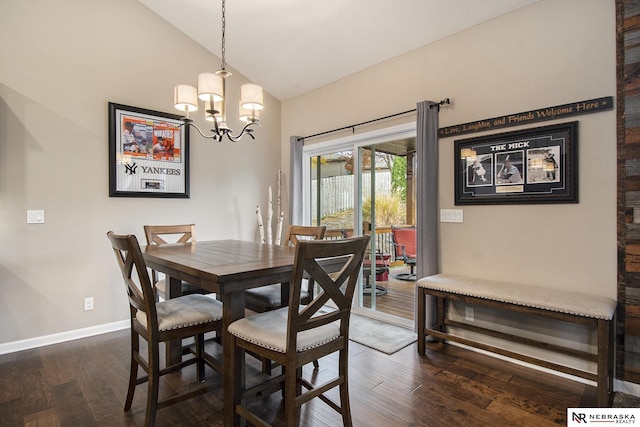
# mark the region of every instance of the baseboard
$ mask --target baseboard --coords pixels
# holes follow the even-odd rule
[[[583,378],[560,372],[522,361],[505,356],[455,342],[448,342],[448,344],[457,346],[505,361],[523,366],[536,370],[558,376],[564,378],[596,387],[596,382]],[[625,381],[614,379],[613,388],[613,392],[621,392],[640,397],[640,384],[630,383]]]
[[[614,391],[622,392],[631,395],[635,396],[640,397],[640,384],[632,383],[620,380],[614,379]]]
[[[54,334],[17,341],[0,344],[0,355],[41,347],[54,344],[78,339],[102,334],[130,328],[130,319],[81,329]]]

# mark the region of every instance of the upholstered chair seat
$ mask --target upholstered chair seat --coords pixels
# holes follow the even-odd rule
[[[222,303],[213,298],[203,295],[193,294],[157,303],[156,307],[158,322],[158,331],[165,331],[220,321],[222,318]],[[139,310],[136,314],[136,319],[146,330],[147,326],[147,316],[145,312]]]
[[[244,340],[265,348],[284,353],[286,352],[287,331],[289,307],[279,309],[243,318],[233,323],[229,328],[230,333]],[[339,322],[333,322],[311,330],[303,331],[298,334],[296,347],[299,352],[305,351],[320,346],[340,337],[340,326]],[[304,306],[300,306],[300,310],[304,309]],[[328,309],[322,313],[330,312]]]

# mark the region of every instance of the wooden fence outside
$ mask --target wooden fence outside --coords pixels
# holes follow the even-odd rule
[[[331,177],[321,179],[320,186],[320,218],[330,215],[348,210],[354,208],[354,197],[355,191],[353,175],[344,175]],[[376,192],[377,196],[385,196],[391,194],[391,172],[388,170],[376,172],[375,176]],[[317,196],[317,180],[311,180],[312,214],[313,223],[315,223],[317,210],[316,205],[318,201]],[[370,194],[371,190],[371,174],[366,174],[362,176],[363,194]]]

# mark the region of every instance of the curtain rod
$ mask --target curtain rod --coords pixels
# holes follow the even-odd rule
[[[351,125],[315,134],[308,136],[298,138],[302,140],[308,139],[332,133],[344,130],[351,129],[354,134],[355,132],[355,127],[364,125],[376,122],[418,111],[417,109],[413,109],[402,112],[382,117]],[[451,103],[449,98],[445,98],[438,103],[432,104],[439,108],[442,105]]]

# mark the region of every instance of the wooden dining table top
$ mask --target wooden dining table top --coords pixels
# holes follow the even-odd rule
[[[254,287],[287,281],[293,267],[295,248],[281,245],[274,245],[236,240],[217,240],[213,241],[201,241],[185,244],[153,245],[145,246],[143,254],[148,267],[162,272],[170,276],[199,286],[208,291],[222,294],[244,290]]]

